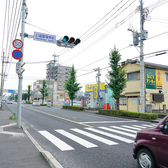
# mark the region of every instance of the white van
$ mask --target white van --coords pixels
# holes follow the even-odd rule
[[[40,101],[36,99],[34,99],[32,105],[33,106],[40,106]]]

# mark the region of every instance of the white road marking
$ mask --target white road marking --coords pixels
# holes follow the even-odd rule
[[[124,135],[129,136],[134,138],[135,136],[136,135],[128,133],[121,131],[115,130],[110,128],[104,127],[99,127],[99,128],[109,131],[117,133]]]
[[[90,141],[87,141],[83,139],[68,132],[60,129],[61,130],[54,130],[57,132],[65,136],[74,141],[87,148],[97,147],[98,146],[94,144],[89,142]]]
[[[129,132],[136,133],[137,131],[132,130],[128,129],[115,126],[110,126],[110,127],[118,129]]]
[[[113,141],[111,141],[107,139],[101,137],[87,132],[79,129],[70,129],[72,130],[79,133],[89,137],[96,140],[106,144],[109,145],[114,145],[119,144]]]
[[[120,136],[119,136],[109,133],[102,131],[92,128],[85,128],[85,129],[101,134],[112,138],[128,143],[132,143],[135,141],[125,138],[124,138]]]
[[[37,131],[56,146],[62,151],[74,150],[74,148],[73,148],[58,138],[46,131]]]
[[[122,127],[128,128],[136,130],[142,130],[140,128],[136,128],[131,126],[122,125]]]
[[[115,123],[128,122],[138,122],[135,120],[130,120],[128,121],[98,121],[84,122],[79,122],[82,123]]]
[[[145,126],[133,125],[132,124],[133,127],[142,128],[140,129],[147,128]]]

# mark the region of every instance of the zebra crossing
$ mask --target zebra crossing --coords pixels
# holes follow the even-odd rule
[[[73,141],[86,148],[95,148],[99,146],[85,139],[80,137],[80,135],[81,135],[88,138],[93,139],[107,145],[119,145],[120,141],[125,143],[129,143],[130,144],[134,142],[134,139],[136,132],[144,128],[157,126],[154,124],[147,125],[144,124],[140,125],[128,125],[130,126],[124,125],[116,126],[100,127],[94,128],[86,127],[83,129],[74,128],[69,130],[69,131],[61,129],[53,130],[57,133]],[[74,150],[76,149],[65,142],[54,135],[45,130],[41,130],[43,131],[38,131],[40,134],[62,151],[67,151]],[[77,133],[77,135],[74,134]]]

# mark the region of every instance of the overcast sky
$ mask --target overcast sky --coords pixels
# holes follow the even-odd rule
[[[23,89],[27,89],[27,85],[31,84],[39,79],[45,79],[46,75],[46,63],[41,63],[54,59],[53,54],[59,55],[58,63],[62,65],[72,66],[73,63],[77,72],[77,81],[83,86],[87,84],[96,83],[96,73],[92,70],[99,67],[102,69],[100,79],[102,83],[106,81],[107,68],[109,65],[109,51],[116,46],[122,56],[122,61],[139,56],[138,48],[128,46],[133,43],[132,33],[126,29],[130,28],[139,32],[140,30],[140,14],[138,6],[140,5],[139,0],[89,0],[60,0],[27,0],[28,14],[25,26],[25,33],[32,35],[36,32],[40,32],[48,34],[55,34],[58,41],[61,36],[67,36],[81,39],[81,43],[73,49],[68,49],[56,46],[58,45],[44,42],[35,41],[31,38],[25,38],[23,61],[26,63],[24,67],[25,71],[23,75]],[[1,57],[4,49],[6,60],[12,63],[5,64],[5,71],[7,76],[4,87],[6,89],[18,89],[18,78],[15,71],[16,67],[16,60],[12,58],[13,47],[10,47],[14,38],[13,36],[12,25],[18,22],[19,18],[17,15],[18,10],[15,7],[17,2],[17,8],[20,4],[21,0],[0,0],[0,45]],[[143,0],[145,9],[146,7],[149,11],[149,15],[144,24],[144,29],[148,31],[148,39],[144,43],[144,54],[145,54],[168,49],[168,0]],[[148,58],[145,55],[145,61],[150,62],[168,65],[168,53],[157,57],[153,56]],[[19,26],[17,38],[20,38],[21,29]],[[4,24],[5,14],[6,15],[5,34],[4,33]],[[7,8],[5,13],[6,3],[7,1]],[[0,69],[2,69],[2,65],[0,65]]]

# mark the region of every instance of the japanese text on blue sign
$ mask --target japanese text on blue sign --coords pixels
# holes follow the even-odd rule
[[[52,43],[56,43],[56,36],[54,35],[47,34],[36,32],[34,32],[34,40],[46,42]]]

